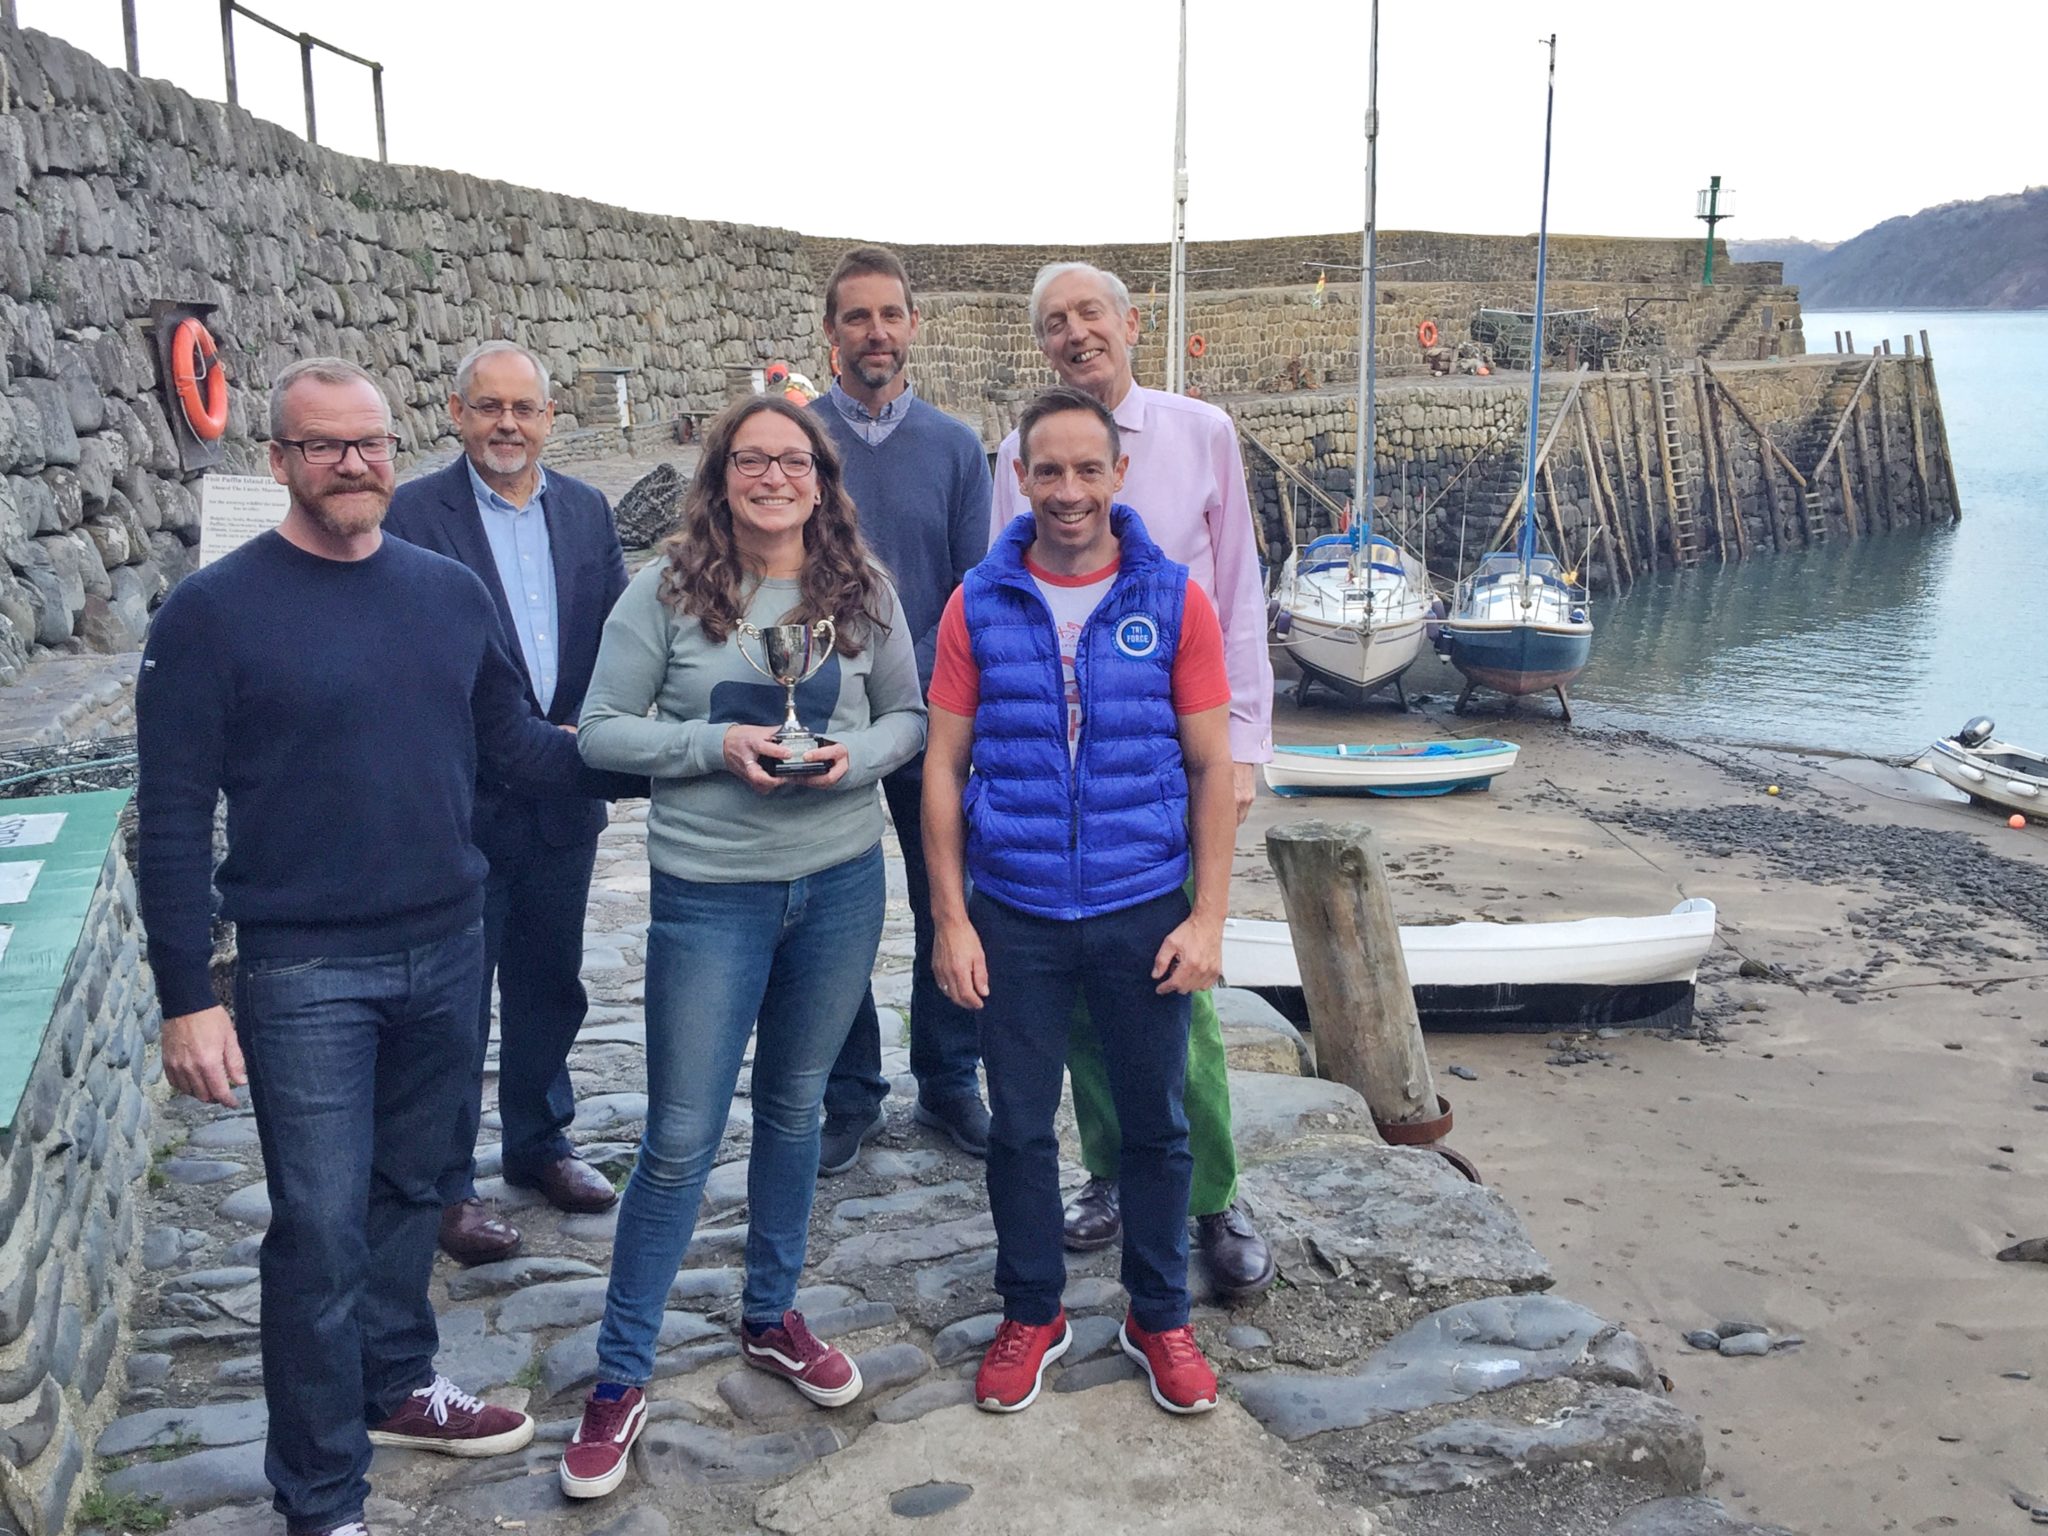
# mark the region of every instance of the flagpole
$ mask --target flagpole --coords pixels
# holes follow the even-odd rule
[[[1169,315],[1167,353],[1165,361],[1165,388],[1172,393],[1185,392],[1186,293],[1186,256],[1185,215],[1189,188],[1186,155],[1187,67],[1187,0],[1180,0],[1178,85],[1174,157],[1173,208],[1169,279]]]

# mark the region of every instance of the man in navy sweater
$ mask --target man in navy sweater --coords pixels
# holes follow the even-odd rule
[[[433,1368],[438,1339],[428,1292],[450,1137],[469,1083],[481,972],[484,863],[470,836],[479,759],[495,777],[545,793],[604,792],[581,772],[573,736],[533,716],[484,585],[455,562],[382,535],[396,444],[384,395],[366,372],[337,358],[312,358],[285,368],[270,393],[270,471],[291,490],[283,524],[179,584],[158,613],[144,655],[138,698],[141,899],[163,1015],[161,1060],[175,1090],[234,1108],[236,1085],[249,1083],[273,1213],[261,1252],[261,1347],[269,1424],[265,1469],[291,1536],[369,1536],[362,1518],[373,1443],[477,1457],[518,1450],[533,1437],[531,1418],[468,1396]],[[217,873],[224,915],[238,924],[234,1019],[216,1002],[209,975],[214,812],[227,793],[229,854]]]
[[[508,790],[488,775],[477,787],[474,839],[491,866],[485,894],[485,970],[479,1005],[473,1086],[453,1139],[439,1239],[442,1250],[466,1265],[504,1259],[518,1246],[521,1234],[477,1196],[474,1159],[495,975],[502,1041],[497,1096],[502,1125],[502,1171],[507,1184],[536,1188],[558,1209],[575,1213],[601,1212],[617,1200],[609,1179],[577,1154],[565,1134],[575,1110],[567,1059],[588,1008],[580,977],[585,919],[599,835],[608,820],[602,801],[541,798]],[[461,562],[486,584],[508,651],[522,661],[528,707],[540,718],[559,724],[578,720],[606,619],[628,580],[609,504],[596,488],[541,466],[554,412],[545,365],[532,351],[501,339],[479,345],[459,365],[449,408],[465,451],[449,467],[404,484],[393,495],[385,532]]]
[[[892,575],[914,643],[921,687],[930,688],[940,619],[951,593],[987,550],[991,482],[985,453],[974,431],[914,396],[904,370],[919,321],[907,271],[895,253],[874,246],[847,251],[828,280],[824,296],[825,330],[837,353],[839,380],[812,408],[839,446],[847,489],[855,502],[863,535]],[[976,1021],[938,989],[931,967],[933,924],[920,825],[922,756],[884,778],[883,789],[902,853],[915,936],[910,1065],[918,1083],[917,1121],[938,1128],[972,1156],[987,1154],[989,1116],[979,1093]],[[877,1014],[871,990],[864,999],[827,1085],[819,1171],[830,1176],[853,1167],[862,1142],[881,1128],[888,1083],[881,1073]]]

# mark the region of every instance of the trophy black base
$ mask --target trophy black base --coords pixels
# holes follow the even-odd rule
[[[808,758],[801,760],[778,759],[760,755],[757,759],[764,771],[772,777],[780,779],[797,779],[821,776],[830,773],[832,763]],[[813,738],[807,749],[834,745],[830,738]]]

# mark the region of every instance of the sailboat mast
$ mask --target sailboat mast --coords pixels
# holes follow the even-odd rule
[[[1183,393],[1185,388],[1186,296],[1186,206],[1189,188],[1186,155],[1187,61],[1187,2],[1181,0],[1179,23],[1179,56],[1174,164],[1172,234],[1170,255],[1168,343],[1165,364],[1165,387],[1170,393]]]
[[[1544,160],[1534,312],[1531,343],[1531,389],[1523,498],[1524,520],[1518,545],[1525,591],[1536,542],[1535,483],[1537,467],[1540,390],[1543,355],[1544,303],[1547,268],[1547,216],[1551,163],[1551,143],[1554,96],[1556,36],[1552,33],[1546,41],[1549,51],[1544,148]]]
[[[1359,401],[1357,411],[1358,438],[1354,474],[1354,530],[1354,552],[1369,547],[1375,502],[1376,456],[1375,384],[1376,364],[1375,352],[1377,292],[1375,271],[1376,249],[1376,167],[1379,0],[1372,0],[1368,74],[1368,99],[1365,120],[1365,202],[1361,268]]]

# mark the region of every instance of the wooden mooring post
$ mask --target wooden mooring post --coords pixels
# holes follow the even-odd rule
[[[1630,546],[1632,565],[1638,548],[1635,530],[1636,518],[1631,480],[1631,468],[1626,448],[1622,417],[1612,375],[1603,372],[1602,380],[1609,430],[1614,442],[1619,475],[1618,486],[1619,496],[1614,504],[1624,532],[1626,543]],[[1642,563],[1650,570],[1654,571],[1654,552],[1653,548]]]
[[[1267,832],[1267,853],[1282,893],[1314,1039],[1318,1075],[1358,1091],[1381,1126],[1415,1124],[1439,1117],[1439,1099],[1425,1047],[1375,834],[1363,825],[1306,820],[1273,827]]]
[[[1717,462],[1705,376],[1695,372],[1692,376],[1696,412],[1699,420],[1703,470],[1707,491],[1713,506],[1717,554],[1721,564],[1727,563],[1729,534],[1723,514],[1723,470]]]
[[[1931,521],[1932,508],[1921,412],[1918,369],[1914,362],[1913,340],[1910,335],[1903,339],[1906,367],[1905,371],[1915,487],[1919,517],[1923,523]]]

